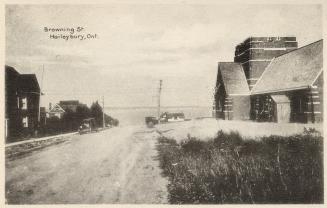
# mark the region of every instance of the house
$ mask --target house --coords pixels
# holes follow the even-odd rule
[[[40,88],[35,74],[21,74],[14,69],[15,68],[9,66],[5,66],[5,109],[6,113],[5,118],[5,131],[6,137],[9,142],[14,140],[19,137],[33,135],[35,131],[38,127],[39,105],[40,99]]]
[[[61,101],[60,100],[59,105],[63,110],[67,111],[76,112],[77,107],[80,105],[81,105],[78,100],[67,100],[65,101]]]
[[[64,113],[65,113],[65,111],[59,104],[55,104],[52,108],[51,103],[49,107],[49,113],[48,111],[49,118],[56,117],[60,119],[62,118]]]
[[[322,122],[323,118],[323,57],[322,53],[323,49],[323,39],[300,48],[297,48],[296,38],[292,37],[256,37],[249,38],[236,47],[234,62],[220,62],[218,65],[218,71],[215,96],[215,117],[223,119],[235,119],[244,120],[251,119],[256,121],[285,122]],[[240,100],[235,99],[235,94],[243,94],[237,96],[243,98]],[[244,88],[249,90],[247,96]],[[247,87],[244,83],[246,79]]]
[[[48,113],[50,118],[53,117],[57,117],[60,119],[65,114],[63,113],[69,112],[76,113],[78,107],[82,107],[83,106],[87,107],[87,105],[79,102],[78,100],[67,100],[65,101],[61,101],[53,106],[52,108],[50,103],[49,109],[49,113]]]

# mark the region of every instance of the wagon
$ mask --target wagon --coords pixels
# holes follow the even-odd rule
[[[89,133],[93,131],[96,131],[95,120],[94,118],[87,118],[89,119],[84,119],[81,123],[81,125],[79,127],[79,132],[80,134]]]
[[[148,128],[149,127],[150,128],[157,124],[158,124],[158,119],[156,117],[150,116],[149,117],[145,117],[145,122]]]

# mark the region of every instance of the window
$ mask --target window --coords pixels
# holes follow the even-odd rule
[[[27,117],[23,117],[23,127],[28,127],[28,117],[26,116]]]
[[[23,98],[22,99],[22,109],[27,109],[27,98],[25,97]]]

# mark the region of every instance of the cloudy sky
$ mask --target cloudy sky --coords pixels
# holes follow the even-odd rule
[[[314,5],[212,5],[159,4],[143,5],[113,4],[111,5],[6,5],[6,64],[14,67],[21,73],[35,73],[41,86],[42,69],[44,65],[42,90],[45,94],[42,98],[42,105],[47,106],[49,102],[56,102],[67,99],[77,99],[88,104],[104,95],[106,106],[156,106],[156,98],[159,79],[163,79],[162,100],[162,106],[180,106],[191,105],[210,106],[213,102],[212,97],[217,71],[217,61],[233,61],[234,46],[250,36],[296,36],[300,47],[322,38],[321,7]],[[50,33],[44,31],[44,27],[53,28],[69,28],[84,27],[83,32],[74,34],[97,34],[97,39],[78,40],[50,39]],[[68,35],[68,31],[60,34]]]

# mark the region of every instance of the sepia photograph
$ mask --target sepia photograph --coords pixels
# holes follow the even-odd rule
[[[3,126],[4,160],[4,204],[9,205],[43,205],[156,204],[189,204],[193,205],[220,204],[324,204],[324,85],[323,62],[324,15],[323,4],[249,4],[195,3],[180,1],[167,3],[155,2],[91,4],[4,4],[4,101]]]

